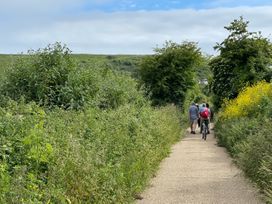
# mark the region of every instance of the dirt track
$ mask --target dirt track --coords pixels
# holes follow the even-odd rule
[[[233,164],[231,159],[226,152],[225,149],[217,146],[213,134],[208,135],[207,141],[200,140],[200,134],[192,135],[187,132],[187,136],[180,142],[173,147],[172,152],[169,157],[164,160],[156,177],[151,182],[150,187],[141,195],[144,199],[135,201],[138,204],[209,204],[254,204],[263,203],[260,199],[260,197],[256,190],[252,186],[243,176],[240,170]]]

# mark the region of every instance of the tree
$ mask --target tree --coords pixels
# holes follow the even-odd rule
[[[187,90],[194,85],[195,81],[195,77],[194,68],[201,58],[201,54],[200,50],[195,43],[191,42],[183,42],[182,44],[178,44],[170,41],[167,41],[163,47],[154,49],[155,54],[151,56],[147,56],[142,62],[140,68],[140,76],[141,80],[145,85],[155,105],[163,105],[167,103],[173,103],[181,105],[183,103]]]
[[[212,59],[210,65],[213,72],[213,80],[211,86],[211,88],[214,94],[214,104],[218,107],[220,107],[224,99],[224,98],[229,99],[235,98],[242,89],[247,85],[253,84],[261,80],[271,80],[271,72],[272,46],[269,40],[261,35],[261,32],[249,32],[247,28],[249,22],[240,17],[240,20],[235,20],[224,28],[230,32],[228,37],[222,42],[214,47],[219,52],[219,56]]]

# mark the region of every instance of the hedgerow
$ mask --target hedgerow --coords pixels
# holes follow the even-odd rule
[[[266,195],[268,203],[272,203],[272,138],[271,136],[272,128],[271,124],[272,120],[272,83],[260,82],[252,86],[246,88],[240,93],[236,99],[228,101],[226,101],[224,107],[219,115],[219,117],[215,127],[215,132],[220,144],[226,147],[234,158],[237,163],[244,171],[247,176],[257,183],[261,190]]]
[[[5,108],[1,108],[0,121],[1,148],[0,157],[1,170],[0,175],[0,188],[1,192],[0,199],[1,203],[64,203],[68,201],[75,203],[126,203],[132,200],[135,195],[140,192],[154,172],[162,158],[168,154],[170,147],[180,136],[179,120],[175,108],[171,106],[155,110],[147,104],[140,107],[136,105],[124,105],[116,109],[104,110],[91,108],[81,112],[67,111],[60,109],[45,113],[43,109],[34,104],[20,104],[13,102]]]
[[[171,145],[180,138],[180,123],[177,109],[173,106],[154,108],[144,96],[142,91],[137,89],[137,82],[125,74],[118,73],[103,67],[79,67],[75,61],[75,67],[68,71],[67,76],[64,83],[58,83],[47,92],[45,88],[42,96],[35,84],[35,77],[41,79],[40,75],[44,74],[45,78],[38,83],[47,88],[47,80],[51,80],[49,72],[36,71],[42,69],[26,56],[22,63],[13,67],[23,67],[23,69],[15,69],[2,80],[1,92],[0,123],[0,203],[122,203],[130,203],[139,192],[141,192],[156,170],[160,162],[169,152]],[[40,61],[44,51],[37,53],[29,57],[39,61],[41,65],[48,64]],[[54,49],[44,53],[51,60],[55,54]],[[55,66],[53,73],[67,69],[62,66]],[[16,90],[17,84],[11,84],[18,79],[22,87]],[[51,64],[46,70],[52,70]],[[58,57],[64,53],[57,52]],[[27,69],[29,62],[31,71]],[[57,58],[62,62],[63,57]],[[24,86],[21,81],[29,85]],[[16,91],[16,95],[11,91]]]

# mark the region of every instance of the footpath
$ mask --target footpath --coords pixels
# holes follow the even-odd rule
[[[172,154],[162,162],[156,177],[151,180],[150,187],[141,195],[144,199],[135,201],[138,204],[256,204],[263,203],[258,192],[249,181],[245,179],[241,171],[233,164],[232,160],[228,155],[225,149],[217,146],[217,143],[213,133],[209,134],[206,141],[202,140],[200,134],[193,135],[188,132],[185,138],[178,143],[172,148]]]

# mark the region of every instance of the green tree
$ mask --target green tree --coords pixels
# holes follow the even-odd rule
[[[139,73],[141,80],[145,85],[149,94],[155,105],[163,105],[167,103],[174,103],[180,105],[183,103],[187,90],[192,87],[195,83],[195,72],[194,68],[201,59],[201,54],[200,50],[195,43],[191,42],[183,42],[182,44],[178,44],[170,41],[167,41],[163,47],[154,49],[155,53],[154,55],[145,57],[141,64]]]
[[[211,88],[214,94],[214,104],[218,107],[220,107],[224,98],[231,99],[236,97],[243,87],[264,79],[268,81],[271,79],[271,72],[272,46],[269,40],[263,37],[260,32],[249,32],[247,28],[249,22],[240,17],[240,20],[235,20],[225,27],[226,30],[230,32],[229,36],[222,42],[214,47],[219,52],[218,56],[212,59],[210,65],[213,72],[213,78]]]
[[[210,83],[212,80],[212,72],[210,68],[209,64],[212,58],[210,57],[212,56],[205,56],[205,54],[202,58],[202,59],[199,64],[196,68],[196,78],[198,82],[198,85],[195,87],[200,86],[196,89],[200,89],[201,91],[201,95],[203,94],[207,96],[211,96]]]

